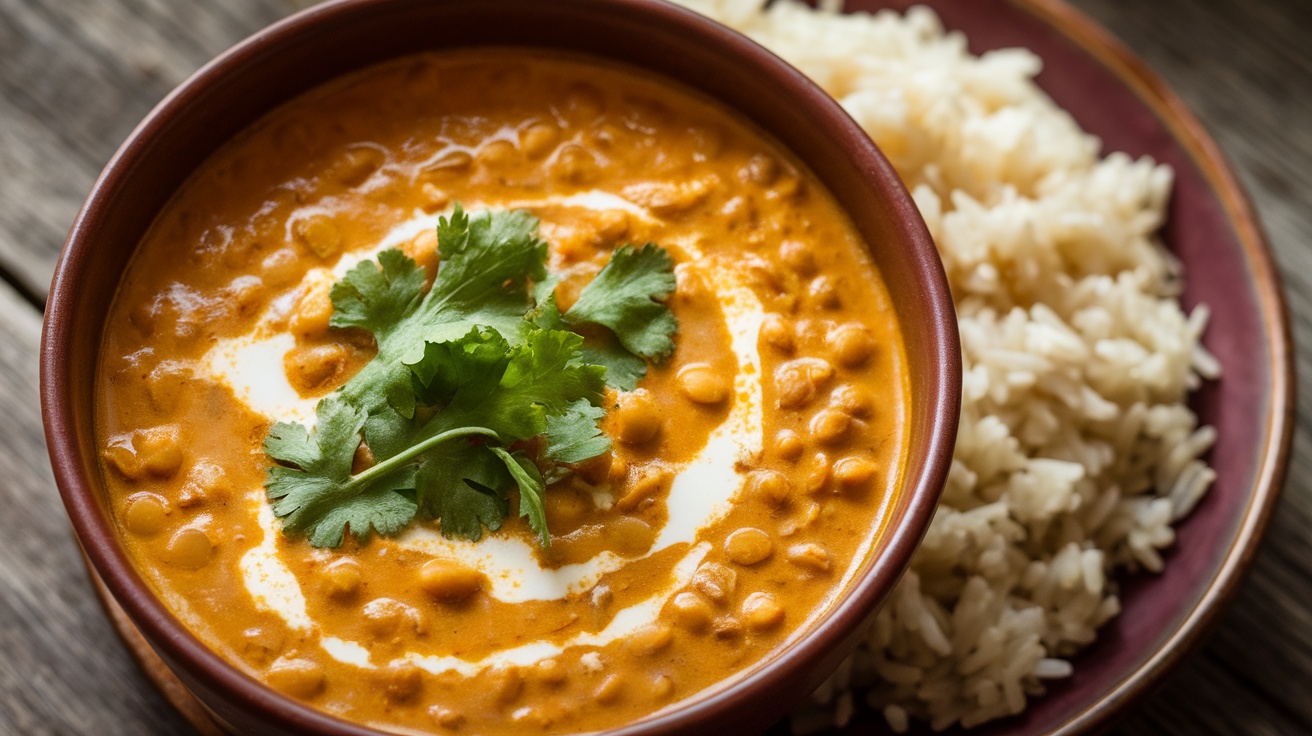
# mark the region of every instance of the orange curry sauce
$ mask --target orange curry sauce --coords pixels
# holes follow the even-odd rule
[[[532,733],[593,730],[622,725],[677,703],[763,661],[823,613],[880,533],[903,473],[908,393],[904,350],[890,300],[860,238],[826,191],[784,150],[722,107],[661,79],[579,57],[515,50],[484,50],[413,56],[382,64],[312,91],[267,116],[208,160],[166,207],[141,245],[108,318],[98,375],[99,429],[110,506],[132,559],[181,621],[236,667],[288,695],[343,718],[399,732]],[[373,356],[371,337],[329,328],[328,270],[344,252],[370,250],[399,224],[458,202],[468,209],[524,207],[540,218],[553,269],[571,272],[556,294],[565,308],[621,243],[660,242],[677,262],[678,288],[669,302],[681,325],[673,358],[651,369],[636,393],[606,395],[614,450],[549,490],[546,499],[553,546],[534,555],[542,569],[558,569],[608,552],[632,560],[563,598],[509,602],[495,598],[483,572],[380,537],[323,550],[274,529],[268,544],[291,575],[309,621],[293,621],[248,586],[241,560],[266,540],[263,437],[276,417],[261,415],[207,370],[206,354],[221,340],[264,330],[293,334],[296,346],[282,360],[287,380],[303,397],[320,397],[341,385]],[[742,484],[726,514],[696,535],[708,550],[690,580],[676,586],[672,569],[693,547],[688,541],[651,551],[665,521],[672,474],[698,454],[738,400],[744,379],[760,385],[762,436],[731,460]],[[731,275],[759,301],[759,376],[742,375],[720,298]],[[664,596],[654,619],[609,643],[573,646],[521,664],[496,660],[499,652],[536,643],[559,644],[606,629],[619,613],[654,595]],[[433,272],[434,233],[425,230],[402,247]],[[511,500],[511,516],[494,538],[518,537],[537,545]],[[573,195],[601,192],[627,200],[625,207],[589,205]],[[422,665],[443,656],[465,660],[465,672]],[[331,639],[357,646],[351,657],[326,645]]]

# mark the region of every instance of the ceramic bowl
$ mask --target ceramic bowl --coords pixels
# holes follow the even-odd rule
[[[865,238],[888,284],[906,337],[912,387],[910,452],[905,490],[893,508],[889,532],[850,588],[803,637],[743,674],[617,732],[634,734],[744,732],[769,726],[821,682],[853,647],[864,623],[896,582],[930,521],[950,460],[959,409],[960,359],[954,311],[936,251],[913,204],[892,168],[841,108],[793,69],[749,41],[684,10],[652,0],[574,0],[566,4],[533,0],[344,0],[315,7],[263,31],[213,61],[172,93],[133,132],[99,178],[70,232],[50,291],[41,357],[43,412],[54,472],[78,539],[109,592],[168,666],[226,729],[239,734],[377,734],[284,697],[245,674],[206,647],[169,612],[130,564],[106,511],[94,431],[94,377],[105,316],[136,244],[168,198],[206,157],[269,110],[316,85],[385,59],[425,50],[486,45],[547,47],[577,52],[650,70],[720,100],[791,149],[833,193]]]

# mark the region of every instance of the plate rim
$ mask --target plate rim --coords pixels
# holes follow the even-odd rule
[[[1047,736],[1084,736],[1105,732],[1150,694],[1159,689],[1220,623],[1243,583],[1259,551],[1285,485],[1295,432],[1297,391],[1296,352],[1283,281],[1274,254],[1251,199],[1226,154],[1186,103],[1146,61],[1088,14],[1064,0],[1003,0],[1004,4],[1046,26],[1119,81],[1159,123],[1200,175],[1233,232],[1243,261],[1251,270],[1255,312],[1269,339],[1265,341],[1268,387],[1264,435],[1256,446],[1253,480],[1246,490],[1245,501],[1228,544],[1193,605],[1185,609],[1175,625],[1161,629],[1159,643],[1144,660],[1089,701],[1053,718],[1057,723],[1046,730],[1012,722],[1020,716],[1007,716],[966,730],[954,724],[947,733],[1040,734]],[[875,4],[905,12],[904,3],[879,0]],[[934,0],[912,0],[909,5],[923,3],[938,14]],[[851,734],[851,724],[824,733]],[[868,710],[877,723],[884,723],[878,712]],[[946,28],[968,35],[968,28]],[[912,733],[922,732],[913,724]]]
[[[1154,115],[1194,165],[1220,205],[1252,273],[1258,317],[1269,335],[1267,350],[1269,391],[1268,416],[1257,456],[1254,477],[1233,537],[1198,599],[1174,628],[1163,629],[1161,642],[1143,662],[1091,702],[1066,716],[1049,734],[1056,736],[1083,736],[1102,732],[1166,681],[1222,619],[1256,557],[1285,485],[1296,420],[1296,354],[1283,282],[1273,252],[1251,200],[1228,157],[1186,103],[1151,66],[1102,25],[1064,0],[1006,0],[1007,4],[1043,23],[1117,78]]]

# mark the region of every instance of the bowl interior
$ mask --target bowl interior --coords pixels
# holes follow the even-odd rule
[[[327,3],[267,29],[207,66],[176,91],[139,126],[102,175],[74,225],[53,282],[42,351],[42,392],[48,443],[58,482],[79,539],[99,574],[147,638],[202,699],[242,732],[260,723],[260,732],[367,732],[283,699],[220,661],[175,621],[131,568],[101,504],[92,393],[103,319],[137,242],[173,192],[201,162],[235,134],[284,101],[337,76],[389,58],[423,50],[484,45],[554,47],[616,60],[659,73],[725,102],[796,153],[828,187],[867,241],[892,294],[905,333],[913,396],[906,490],[893,509],[889,533],[843,600],[801,641],[733,683],[637,729],[708,731],[767,725],[824,678],[855,640],[857,630],[899,576],[928,523],[947,471],[959,406],[960,362],[955,319],[941,267],[922,221],[892,169],[841,109],[801,76],[748,41],[677,8],[648,0],[579,0],[566,4],[529,0],[434,3],[417,0],[364,0]]]

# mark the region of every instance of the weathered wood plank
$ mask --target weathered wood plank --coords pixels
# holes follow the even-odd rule
[[[291,0],[226,0],[222,2],[171,2],[159,0],[0,0],[0,263],[28,292],[44,297],[58,252],[74,215],[102,166],[136,123],[174,86],[209,59],[244,37],[296,9]]]

